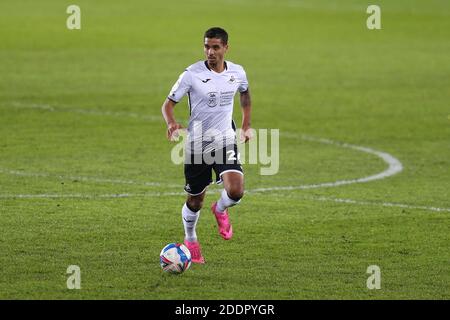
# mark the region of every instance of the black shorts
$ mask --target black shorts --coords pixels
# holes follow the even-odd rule
[[[214,170],[216,177],[216,183],[221,184],[222,182],[221,175],[226,172],[239,172],[243,175],[243,170],[239,160],[239,152],[236,144],[230,145],[220,150],[213,151],[209,153],[201,155],[187,155],[189,161],[185,161],[184,167],[185,181],[186,181],[184,189],[188,194],[193,195],[201,194],[212,181],[212,170]]]

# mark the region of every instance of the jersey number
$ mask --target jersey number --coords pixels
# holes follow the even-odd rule
[[[234,161],[238,160],[236,158],[236,154],[234,150],[229,150],[228,152],[227,150],[227,155],[229,155],[228,157],[228,161]],[[238,159],[239,157],[239,152],[238,154]]]

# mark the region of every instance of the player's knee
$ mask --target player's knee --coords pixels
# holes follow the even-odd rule
[[[244,196],[244,192],[243,188],[233,188],[229,190],[228,189],[227,193],[230,199],[231,199],[237,202],[238,201]]]
[[[200,210],[202,208],[203,204],[203,199],[197,198],[189,198],[187,201],[187,205],[190,210],[196,212]]]

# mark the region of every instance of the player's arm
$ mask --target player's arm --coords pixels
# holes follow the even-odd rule
[[[243,116],[242,117],[242,129],[241,133],[242,135],[241,137],[244,142],[246,142],[252,138],[251,125],[251,101],[250,90],[248,89],[245,91],[240,93],[240,102]]]
[[[167,125],[167,138],[171,141],[175,140],[177,134],[177,130],[182,128],[181,124],[177,123],[174,116],[174,108],[177,102],[179,102],[184,95],[190,90],[191,86],[191,77],[190,72],[186,69],[179,77],[177,81],[172,88],[169,95],[164,102],[162,108],[162,113]]]
[[[162,113],[167,125],[167,137],[171,142],[173,139],[173,135],[175,131],[182,128],[182,125],[176,122],[174,115],[174,110],[176,103],[169,99],[167,97],[163,104],[162,109]]]

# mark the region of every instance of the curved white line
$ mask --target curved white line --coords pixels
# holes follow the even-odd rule
[[[371,154],[380,158],[388,165],[387,169],[379,173],[361,178],[346,180],[340,180],[333,182],[329,182],[317,184],[313,184],[293,186],[284,186],[278,187],[258,188],[249,190],[246,192],[263,192],[270,191],[293,190],[299,190],[320,188],[329,187],[335,187],[343,185],[347,185],[357,183],[363,183],[386,178],[397,174],[403,170],[403,167],[400,161],[391,155],[387,153],[375,150],[370,148],[344,143],[337,142],[329,139],[318,138],[307,135],[303,135],[287,132],[279,133],[283,136],[293,138],[299,138],[303,140],[328,144],[351,149]]]
[[[67,176],[54,174],[42,173],[34,173],[15,170],[11,170],[3,168],[0,168],[0,173],[13,175],[33,177],[51,177],[69,180],[74,180],[88,182],[100,183],[121,184],[135,185],[152,186],[161,186],[175,188],[181,188],[180,185],[160,183],[156,182],[140,182],[132,180],[128,180],[114,179],[95,177],[79,176]]]
[[[0,194],[0,199],[57,199],[61,198],[64,199],[71,198],[93,200],[99,199],[116,198],[147,197],[176,196],[184,195],[187,193],[181,192],[164,192],[162,193],[146,193],[136,194],[132,193],[116,194],[101,194],[97,195],[81,194],[4,194]],[[337,198],[321,197],[305,197],[303,196],[299,198],[310,201],[332,202],[339,203],[373,206],[395,207],[410,209],[428,210],[438,212],[450,212],[450,208],[446,208],[425,206],[414,205],[398,203],[384,202],[358,201],[358,200]],[[298,199],[298,196],[293,196],[283,195],[283,197],[290,197]],[[218,189],[213,192],[219,193]]]
[[[376,174],[362,178],[317,184],[250,189],[246,191],[252,193],[272,191],[308,189],[327,187],[333,187],[357,183],[363,183],[386,178],[394,175],[404,170],[401,162],[390,154],[365,147],[344,143],[337,142],[329,139],[318,138],[306,135],[300,135],[295,133],[283,132],[282,136],[293,138],[299,138],[308,141],[334,145],[359,151],[374,155],[383,160],[389,167],[385,170]],[[164,192],[160,193],[130,194],[131,193],[119,194],[87,195],[83,194],[69,194],[63,195],[55,194],[15,195],[0,195],[0,199],[24,199],[47,198],[81,198],[86,199],[109,198],[122,198],[140,196],[180,196],[186,194],[183,192]],[[115,112],[96,110],[65,108],[58,108],[48,105],[41,105],[35,104],[27,105],[19,103],[13,103],[13,106],[19,108],[32,108],[50,111],[57,111],[96,115],[101,115],[136,118],[151,121],[160,121],[160,117],[152,116],[147,116],[135,113],[125,112]],[[308,200],[325,201],[331,201],[339,203],[357,204],[364,205],[375,205],[416,209],[428,210],[440,212],[445,211],[450,212],[450,208],[443,208],[411,205],[395,203],[359,201],[350,199],[343,199],[320,197],[312,197]],[[65,177],[70,179],[74,178],[78,180],[108,183],[142,184],[137,182],[129,180],[128,181],[122,180],[87,177]],[[0,169],[0,172],[12,174],[35,176],[43,176],[47,177],[52,175],[41,173],[28,173],[17,171]],[[144,185],[155,185],[160,186],[160,183],[145,182]],[[210,192],[219,192],[216,190],[210,190]],[[169,186],[178,187],[174,185]]]
[[[80,199],[91,199],[114,198],[120,198],[143,197],[152,197],[171,196],[175,196],[185,195],[185,192],[156,192],[154,193],[143,193],[137,194],[133,193],[103,194],[83,194],[79,193],[71,194],[6,194],[0,195],[0,199],[60,199],[58,198],[66,199],[64,198],[73,199],[71,198]]]
[[[116,111],[101,110],[97,109],[78,108],[66,107],[54,106],[47,104],[26,104],[18,102],[12,102],[11,105],[12,107],[22,109],[34,109],[52,112],[67,112],[72,113],[94,115],[106,116],[121,117],[119,118],[127,117],[131,118],[144,120],[149,121],[162,122],[162,116],[144,115],[137,113],[132,112]]]
[[[344,143],[337,142],[329,139],[318,138],[307,135],[303,135],[295,133],[286,132],[282,132],[281,135],[286,137],[303,139],[303,140],[328,144],[359,151],[374,155],[378,157],[388,164],[388,168],[385,170],[379,173],[361,178],[346,180],[339,180],[334,182],[330,182],[315,184],[292,186],[288,186],[261,188],[247,190],[248,193],[272,191],[293,190],[316,189],[314,188],[333,187],[358,183],[363,183],[386,178],[394,175],[402,171],[403,169],[401,162],[390,154],[365,147]],[[135,113],[119,112],[115,112],[96,110],[83,109],[63,108],[56,107],[44,104],[26,104],[15,102],[11,104],[18,108],[35,108],[50,111],[59,111],[80,113],[87,114],[117,116],[122,117],[126,116],[134,118],[140,118],[152,121],[161,121],[161,117],[150,116],[146,116]],[[100,179],[104,182],[119,183],[125,183],[123,182],[112,182],[115,180],[105,181],[109,179]],[[89,180],[92,181],[99,180],[97,177]],[[135,184],[135,182],[124,182],[130,184]]]

